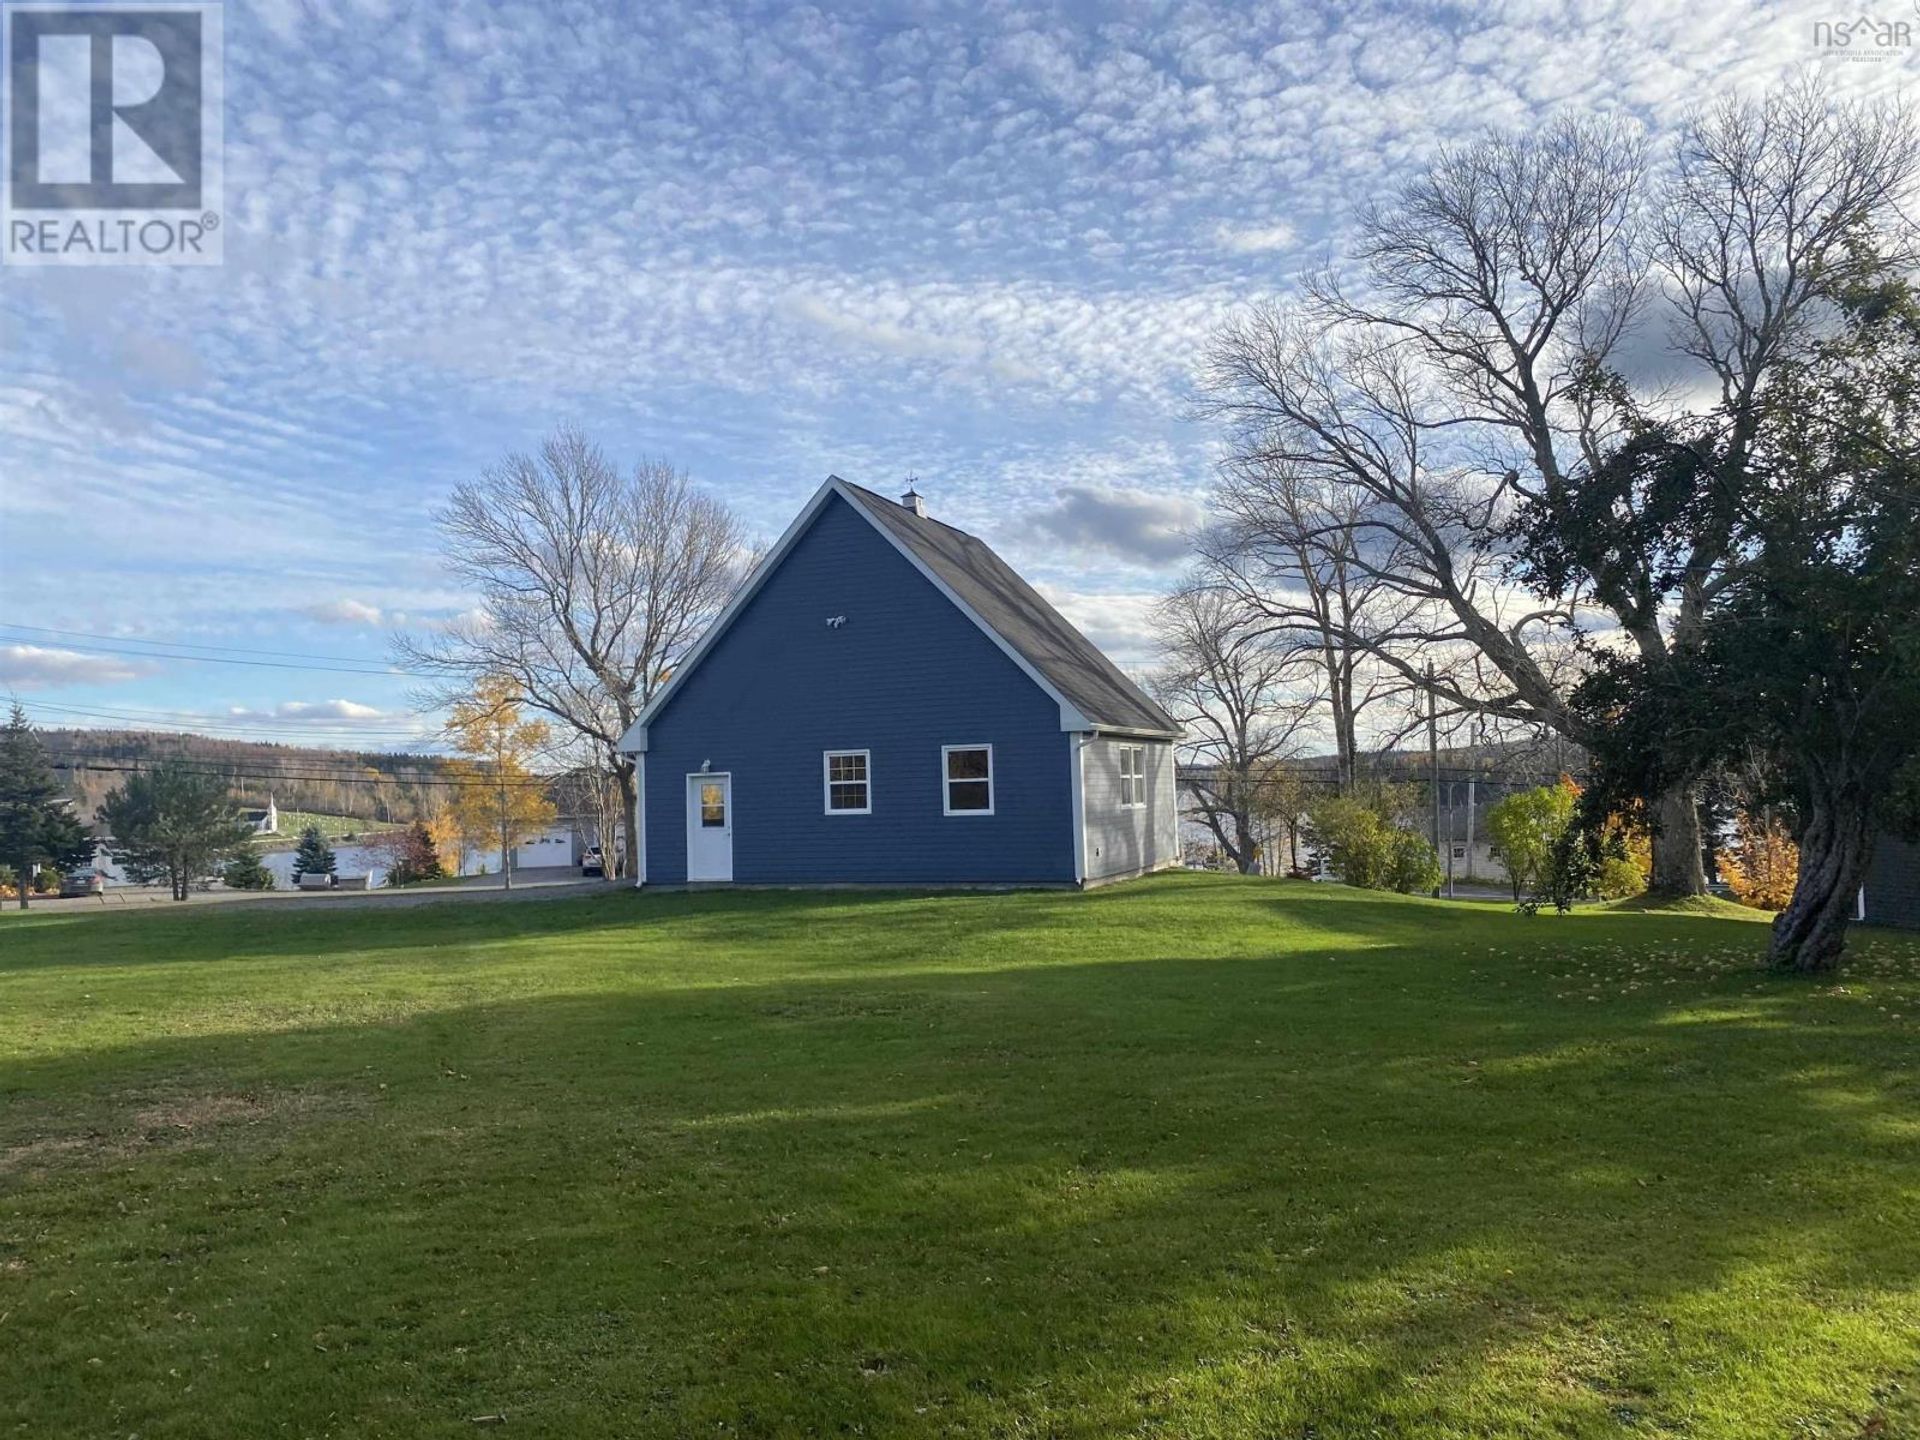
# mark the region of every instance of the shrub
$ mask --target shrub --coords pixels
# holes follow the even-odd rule
[[[246,850],[229,861],[223,873],[224,883],[231,889],[249,891],[266,891],[274,889],[276,883],[274,875],[262,862],[256,850],[249,846]]]
[[[1593,882],[1593,892],[1600,899],[1609,900],[1630,898],[1645,892],[1648,882],[1647,876],[1640,863],[1629,855],[1610,855],[1601,860]]]
[[[1591,897],[1604,859],[1600,846],[1593,836],[1579,828],[1569,826],[1553,845],[1543,882],[1544,897],[1552,903],[1559,914],[1569,913],[1577,901]]]
[[[1349,796],[1324,801],[1311,812],[1310,825],[1329,862],[1345,883],[1363,888],[1393,890],[1408,893],[1433,890],[1439,883],[1441,865],[1431,845],[1419,835],[1395,827],[1373,807]]]
[[[1438,888],[1442,879],[1441,864],[1433,846],[1423,837],[1407,830],[1392,830],[1391,834],[1388,881],[1390,888],[1402,893],[1428,893]]]
[[[1315,837],[1331,865],[1345,883],[1364,888],[1384,888],[1382,884],[1388,861],[1385,823],[1375,811],[1361,802],[1347,796],[1321,802],[1310,814],[1310,824]]]

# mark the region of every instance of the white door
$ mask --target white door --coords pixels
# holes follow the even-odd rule
[[[726,774],[692,774],[687,777],[687,878],[689,882],[730,882],[733,876],[731,835],[732,829],[730,776]]]

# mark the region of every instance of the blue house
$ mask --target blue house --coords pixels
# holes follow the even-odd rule
[[[738,594],[625,734],[619,748],[637,758],[641,884],[1085,886],[1145,873],[1177,862],[1174,754],[1180,726],[978,538],[930,518],[912,490],[898,503],[832,476],[816,492]]]

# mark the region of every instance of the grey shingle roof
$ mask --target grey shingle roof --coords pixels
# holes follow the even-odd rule
[[[1096,727],[1179,735],[1179,725],[979,538],[913,511],[893,500],[843,480],[846,492],[877,522],[904,545]]]

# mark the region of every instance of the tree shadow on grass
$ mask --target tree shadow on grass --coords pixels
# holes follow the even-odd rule
[[[342,1430],[470,1434],[469,1415],[507,1411],[517,1434],[866,1433],[1609,1434],[1639,1423],[1735,1436],[1834,1422],[1912,1354],[1920,1323],[1913,1040],[1863,1003],[1824,998],[1812,1024],[1804,988],[1745,989],[1690,975],[1686,997],[1621,989],[1594,1003],[1519,960],[1445,964],[1380,930],[1372,949],[1257,959],[1173,955],[970,970],[799,972],[779,982],[596,992],[463,1005],[392,1021],[141,1042],[89,1055],[0,1064],[0,1144],[92,1131],[113,1144],[44,1153],[0,1176],[0,1276],[19,1378],[0,1415],[53,1433],[107,1420],[146,1435],[267,1433],[288,1415],[331,1415]],[[179,1134],[139,1130],[157,1096],[252,1096],[258,1115]]]

